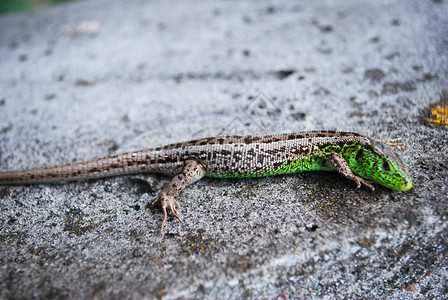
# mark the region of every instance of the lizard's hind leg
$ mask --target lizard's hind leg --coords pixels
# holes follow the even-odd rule
[[[161,226],[161,235],[163,236],[163,231],[167,218],[167,209],[172,213],[174,217],[180,220],[180,218],[176,207],[178,208],[181,206],[175,201],[174,197],[178,195],[185,187],[201,179],[205,175],[205,171],[202,165],[198,162],[194,160],[188,160],[185,164],[184,168],[181,173],[175,176],[165,185],[157,198],[153,201],[152,205],[160,204],[164,215],[163,220]]]

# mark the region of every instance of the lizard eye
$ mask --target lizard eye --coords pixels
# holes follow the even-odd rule
[[[390,166],[388,162],[386,161],[388,160],[383,160],[382,165],[383,169],[387,171],[390,171]]]
[[[360,148],[357,153],[355,157],[355,160],[358,161],[361,157],[363,154],[363,150],[364,149]]]

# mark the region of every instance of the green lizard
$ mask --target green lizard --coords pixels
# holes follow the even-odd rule
[[[179,205],[174,198],[188,185],[206,176],[217,178],[236,178],[259,177],[317,170],[336,171],[356,183],[358,189],[362,183],[374,191],[373,182],[391,189],[406,191],[412,187],[412,180],[404,163],[388,144],[357,133],[333,131],[312,131],[298,133],[274,135],[232,136],[213,137],[137,151],[128,152],[88,161],[56,166],[25,170],[0,172],[0,184],[23,184],[78,180],[147,172],[160,173],[174,177],[165,185],[153,204],[160,204],[164,214],[161,231],[167,219],[167,210],[180,220],[177,209]]]

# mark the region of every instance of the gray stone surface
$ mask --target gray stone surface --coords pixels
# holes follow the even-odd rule
[[[0,298],[275,298],[442,298],[448,293],[447,197],[448,176],[447,127],[430,124],[430,108],[438,103],[441,91],[448,88],[448,1],[219,1],[128,1],[94,0],[57,6],[27,13],[0,16],[0,169],[5,170],[36,167],[84,160],[124,151],[226,133],[286,132],[317,129],[351,130],[381,138],[401,137],[406,146],[401,152],[414,177],[414,188],[408,192],[355,190],[354,184],[334,174],[320,172],[251,180],[203,180],[186,189],[180,196],[182,223],[170,219],[164,240],[159,237],[160,212],[148,206],[168,178],[155,176],[151,186],[129,177],[75,183],[0,187]]]

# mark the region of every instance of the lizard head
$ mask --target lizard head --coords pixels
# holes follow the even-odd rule
[[[405,191],[411,189],[413,184],[412,179],[409,174],[406,166],[400,158],[390,146],[383,142],[374,140],[367,146],[360,146],[354,154],[353,160],[354,159],[357,166],[357,170],[360,176],[366,179],[371,180],[388,188],[395,190]]]

